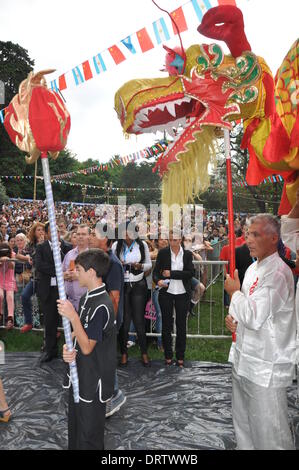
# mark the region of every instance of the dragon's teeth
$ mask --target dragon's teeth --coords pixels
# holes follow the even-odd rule
[[[167,130],[168,134],[172,136],[173,137],[177,136],[176,135],[176,132],[174,128],[168,128]]]
[[[160,104],[159,104],[155,107],[161,110],[162,111],[164,111],[165,107],[166,106],[168,105],[164,103]]]
[[[175,103],[173,102],[169,102],[171,103],[167,103],[167,109],[170,114],[174,117],[176,117],[175,107]]]
[[[148,116],[146,115],[148,114],[142,113],[140,116],[141,120],[144,122],[148,122],[149,120]]]

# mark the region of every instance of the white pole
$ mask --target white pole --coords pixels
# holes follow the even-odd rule
[[[62,301],[66,299],[64,280],[62,268],[60,249],[56,224],[55,209],[50,174],[48,158],[46,152],[43,152],[41,156],[42,165],[48,212],[49,221],[51,233],[51,237],[57,282],[59,297]],[[70,378],[73,388],[74,402],[79,404],[79,383],[76,363],[75,361],[70,364]],[[73,350],[73,344],[70,323],[67,318],[63,317],[63,325],[66,344],[69,351]]]

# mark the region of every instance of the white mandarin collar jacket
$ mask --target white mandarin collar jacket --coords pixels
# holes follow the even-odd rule
[[[266,387],[270,386],[281,387],[290,385],[292,381],[296,359],[296,320],[294,304],[294,278],[291,270],[282,260],[276,252],[260,262],[257,261],[250,266],[246,272],[241,291],[235,292],[232,297],[229,312],[238,323],[236,335],[238,340],[232,344],[229,361],[233,363],[237,373],[258,385]]]

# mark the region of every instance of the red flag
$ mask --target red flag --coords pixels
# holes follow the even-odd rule
[[[110,46],[109,51],[113,59],[116,64],[117,65],[123,61],[127,59],[126,58],[121,51],[116,45],[115,45],[111,47]]]
[[[230,5],[237,6],[236,3],[236,1],[234,0],[217,0],[219,5]]]
[[[137,32],[137,36],[141,49],[143,53],[153,48],[154,48],[154,46],[148,33],[145,27]]]
[[[182,7],[181,7],[170,13],[171,16],[175,22],[178,28],[180,33],[186,31],[188,28],[185,17],[183,11]],[[172,24],[173,30],[174,30],[174,34],[178,34],[175,24]]]
[[[88,80],[94,77],[93,76],[88,59],[87,61],[83,62],[82,65],[84,76],[85,80]]]
[[[67,88],[66,81],[64,73],[63,75],[59,76],[59,89],[62,90],[66,89]]]

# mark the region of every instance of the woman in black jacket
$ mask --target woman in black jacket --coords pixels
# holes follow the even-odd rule
[[[120,239],[112,245],[112,250],[122,263],[124,271],[124,302],[123,323],[119,332],[119,338],[121,354],[120,366],[127,366],[128,356],[127,343],[131,320],[133,321],[137,334],[142,357],[142,364],[146,367],[150,366],[150,361],[148,357],[144,315],[146,302],[147,286],[144,273],[152,268],[152,264],[148,247],[145,241],[141,240],[136,236],[137,226],[128,222],[125,227],[119,227],[119,233],[125,230],[125,239]]]
[[[186,324],[187,314],[191,298],[191,280],[195,273],[192,260],[192,253],[182,247],[181,238],[174,237],[173,231],[169,233],[169,247],[165,248],[159,251],[153,275],[154,280],[160,288],[159,299],[162,315],[162,339],[164,350],[166,365],[171,365],[173,356],[171,337],[173,326],[173,307],[175,307],[176,313],[176,364],[182,368],[184,365],[184,357],[186,346]]]

